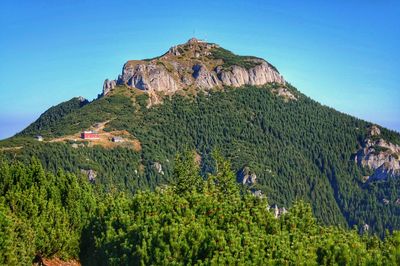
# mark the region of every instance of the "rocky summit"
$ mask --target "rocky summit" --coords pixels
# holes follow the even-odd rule
[[[265,60],[260,58],[249,56],[238,56],[216,44],[206,42],[193,38],[183,44],[171,47],[164,55],[150,59],[140,60],[130,60],[124,64],[121,75],[115,80],[106,79],[103,86],[103,95],[106,95],[118,85],[125,85],[131,88],[135,88],[146,92],[151,96],[157,93],[162,93],[166,95],[171,95],[184,89],[189,90],[208,90],[225,86],[236,87],[240,87],[244,85],[253,85],[257,86],[269,83],[276,83],[285,86],[285,81],[276,68]]]

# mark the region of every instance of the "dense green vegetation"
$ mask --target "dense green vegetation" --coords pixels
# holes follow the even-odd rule
[[[68,101],[59,104],[50,108],[45,112],[32,124],[23,131],[24,133],[29,134],[34,134],[40,131],[46,130],[53,133],[58,132],[57,121],[63,117],[79,109],[89,103],[86,99],[82,99],[75,97]]]
[[[129,98],[123,95],[116,95],[112,97],[105,97],[95,100],[96,104],[88,104],[74,110],[76,112],[63,113],[63,115],[58,115],[58,110],[57,106],[51,108],[47,111],[35,122],[19,134],[23,136],[28,135],[32,136],[40,132],[44,137],[55,136],[61,136],[76,133],[83,129],[88,128],[97,122],[102,122],[107,120],[114,119],[119,116],[123,116],[132,115],[135,111]],[[77,98],[73,99],[65,103],[76,103]],[[60,104],[64,110],[64,103]],[[57,108],[53,111],[52,108]]]
[[[257,175],[257,184],[250,189],[260,189],[267,195],[270,203],[288,207],[299,198],[311,204],[314,215],[321,223],[361,228],[365,223],[369,225],[370,232],[383,236],[387,230],[400,229],[400,206],[394,203],[400,196],[398,192],[400,181],[395,179],[365,183],[361,179],[368,171],[358,167],[352,159],[370,124],[321,105],[301,94],[294,87],[288,87],[300,100],[287,102],[270,91],[276,85],[268,85],[263,88],[249,87],[212,92],[208,95],[199,94],[195,97],[187,96],[176,96],[164,99],[164,104],[146,108],[145,96],[136,96],[134,92],[119,87],[112,95],[98,99],[62,117],[52,124],[52,129],[44,128],[38,132],[24,132],[17,138],[1,142],[0,146],[25,146],[21,149],[4,151],[8,159],[16,158],[28,163],[32,156],[39,158],[45,167],[55,173],[59,168],[78,173],[82,169],[94,169],[99,173],[95,183],[103,186],[108,191],[115,189],[129,193],[146,188],[154,188],[173,179],[174,155],[188,148],[196,150],[201,159],[201,171],[203,175],[212,169],[210,152],[216,148],[220,149],[222,154],[230,160],[235,172],[247,166]],[[26,138],[39,133],[48,137],[75,133],[96,123],[109,120],[106,131],[127,130],[141,142],[141,152],[121,148],[113,149],[83,147],[74,149],[70,144],[27,142]],[[399,135],[381,127],[382,136],[395,143],[400,141]],[[156,171],[154,165],[157,161],[162,165],[163,173]],[[383,199],[389,200],[389,204],[384,204]]]
[[[10,164],[3,161],[0,162],[0,265],[29,265],[35,258],[57,256],[65,259],[78,257],[82,229],[88,224],[95,210],[96,203],[92,187],[86,180],[71,174],[60,172],[56,175],[45,171],[38,161],[33,160],[31,164],[25,165],[17,162]]]
[[[254,67],[260,64],[251,59],[261,59],[251,56],[243,56],[237,55],[226,49],[220,47],[218,48],[214,48],[212,51],[211,57],[218,60],[219,59],[223,60],[224,63],[223,63],[222,67],[228,69],[234,65],[243,67],[247,69],[253,68]]]
[[[11,265],[28,265],[39,258],[56,256],[64,259],[79,258],[83,265],[181,265],[195,264],[208,265],[214,264],[267,265],[395,265],[400,263],[400,235],[396,232],[383,241],[376,237],[366,235],[360,236],[356,230],[349,231],[339,227],[328,227],[320,225],[313,216],[310,206],[301,201],[294,204],[287,213],[276,219],[265,198],[256,197],[249,193],[240,193],[230,164],[217,153],[213,154],[212,171],[203,177],[192,153],[186,152],[185,156],[178,156],[173,174],[175,181],[154,191],[141,191],[132,196],[114,191],[106,194],[99,193],[83,177],[64,173],[54,174],[44,171],[35,159],[30,165],[2,162],[0,168],[0,264]]]

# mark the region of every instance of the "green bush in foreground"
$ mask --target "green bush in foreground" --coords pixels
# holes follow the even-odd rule
[[[111,192],[106,195],[96,194],[87,181],[74,175],[62,173],[55,175],[45,172],[40,164],[35,160],[29,165],[18,163],[0,163],[0,265],[30,265],[35,258],[60,257],[64,259],[79,258],[83,265],[201,265],[219,264],[230,265],[395,265],[400,265],[400,234],[396,232],[384,240],[368,235],[360,236],[355,229],[351,231],[342,228],[321,226],[313,216],[310,205],[300,201],[295,203],[288,213],[276,219],[269,208],[266,198],[255,197],[249,193],[240,193],[234,174],[230,169],[230,164],[218,154],[214,154],[213,173],[208,174],[205,180],[198,174],[200,170],[191,153],[187,152],[184,156],[177,156],[173,183],[159,188],[154,191],[141,191],[132,196],[117,192]]]
[[[0,161],[0,265],[29,265],[36,258],[57,256],[66,259],[78,257],[82,230],[89,219],[95,208],[95,198],[89,183],[81,178],[71,174],[60,173],[56,175],[44,171],[40,163],[35,160],[29,165],[18,163],[9,164]]]
[[[270,265],[395,265],[400,263],[400,234],[397,233],[383,241],[375,237],[359,235],[356,230],[349,231],[341,228],[320,226],[313,216],[310,206],[302,202],[295,203],[288,213],[276,219],[269,209],[266,199],[247,194],[241,195],[235,182],[234,175],[230,170],[229,163],[216,156],[215,173],[208,176],[204,182],[197,173],[198,169],[191,158],[178,158],[175,174],[175,180],[184,180],[185,175],[189,177],[190,182],[179,182],[172,186],[160,188],[153,192],[146,191],[138,193],[130,199],[122,193],[116,197],[110,196],[100,204],[91,226],[88,230],[91,234],[88,244],[81,254],[83,264],[95,265],[207,265],[211,264]]]

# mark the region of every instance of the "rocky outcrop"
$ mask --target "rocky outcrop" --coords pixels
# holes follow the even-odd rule
[[[389,177],[400,177],[400,146],[389,142],[380,137],[380,129],[376,126],[371,126],[368,130],[368,134],[366,138],[361,145],[361,148],[357,152],[354,159],[360,166],[368,168],[374,170],[372,175],[365,177],[365,181],[385,180]]]
[[[195,79],[194,83],[198,88],[205,89],[209,89],[220,86],[220,82],[215,72],[211,72],[202,64],[197,64],[192,67],[193,73],[193,78]]]
[[[283,215],[287,214],[288,212],[285,207],[280,208],[276,205],[275,204],[272,208],[274,213],[274,217],[277,218],[281,217]]]
[[[381,132],[379,128],[375,125],[371,125],[373,126],[369,127],[368,132],[369,130],[369,135],[372,136],[376,136],[381,134]]]
[[[393,159],[394,158],[388,158],[389,162],[385,162],[375,170],[373,174],[368,178],[369,181],[380,180],[384,180],[391,176],[394,177],[400,177],[400,171],[399,162]]]
[[[177,83],[174,79],[162,65],[148,64],[140,64],[132,65],[131,63],[127,63],[124,67],[122,77],[118,81],[119,84],[125,84],[132,87],[145,91],[161,92],[162,91],[173,93],[177,91],[179,87]]]
[[[256,184],[256,181],[257,177],[255,173],[251,171],[249,167],[244,167],[243,169],[238,172],[237,176],[238,182],[244,185],[251,185],[249,186]]]
[[[291,91],[286,88],[281,87],[277,89],[273,89],[272,92],[283,98],[286,101],[293,100],[297,100],[297,98]]]
[[[251,190],[250,188],[250,193],[254,196],[260,198],[266,198],[266,196],[263,192],[263,191],[258,189],[252,188]]]
[[[276,71],[264,60],[254,59],[259,64],[254,67],[247,70],[246,68],[238,66],[232,66],[230,70],[225,70],[221,67],[216,67],[216,72],[223,85],[227,86],[236,87],[240,87],[244,85],[253,85],[257,86],[275,82],[276,83],[285,84],[283,77]]]
[[[369,225],[365,223],[359,230],[359,233],[362,234],[367,234],[369,230],[370,226]]]
[[[104,81],[103,88],[103,95],[107,95],[116,85],[116,81],[115,80],[111,80],[107,79]]]
[[[116,81],[112,80],[105,80],[103,88],[103,95],[106,95],[118,85],[123,85],[145,91],[151,94],[153,92],[162,92],[163,94],[170,95],[189,87],[200,90],[207,90],[221,86],[240,87],[244,85],[251,85],[258,86],[270,83],[277,83],[283,86],[286,84],[284,79],[274,67],[264,60],[259,58],[249,57],[245,59],[247,63],[252,62],[251,68],[247,68],[237,65],[232,65],[229,67],[224,67],[224,59],[216,59],[212,56],[214,51],[220,47],[218,45],[208,43],[192,38],[187,43],[171,47],[163,56],[148,60],[136,60],[128,61],[124,66],[121,74]]]
[[[78,96],[77,98],[81,103],[85,103],[89,101],[88,100],[81,96]]]
[[[164,174],[161,163],[157,162],[154,162],[153,164],[153,168],[157,171],[156,172],[162,175],[164,175]]]
[[[87,177],[89,181],[90,182],[94,183],[96,179],[97,175],[97,172],[91,169],[87,170],[83,169],[81,169],[81,173],[87,176]]]

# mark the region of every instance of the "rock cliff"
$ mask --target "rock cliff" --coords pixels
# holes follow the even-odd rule
[[[257,86],[269,83],[277,83],[284,87],[286,83],[284,79],[279,73],[276,68],[263,59],[247,56],[238,56],[222,48],[215,44],[204,42],[193,38],[184,44],[171,47],[164,55],[152,59],[144,60],[132,60],[125,63],[123,67],[121,75],[115,80],[110,80],[106,79],[103,86],[103,95],[107,95],[111,91],[118,85],[124,85],[147,92],[151,95],[154,93],[160,92],[166,95],[170,95],[184,89],[207,90],[224,86],[236,87],[240,87],[244,85],[253,85]]]
[[[376,126],[371,126],[368,130],[368,134],[355,156],[355,160],[360,166],[369,168],[373,170],[373,174],[365,178],[369,181],[384,180],[390,177],[400,177],[400,146],[389,142],[385,140],[381,137],[380,129]]]

